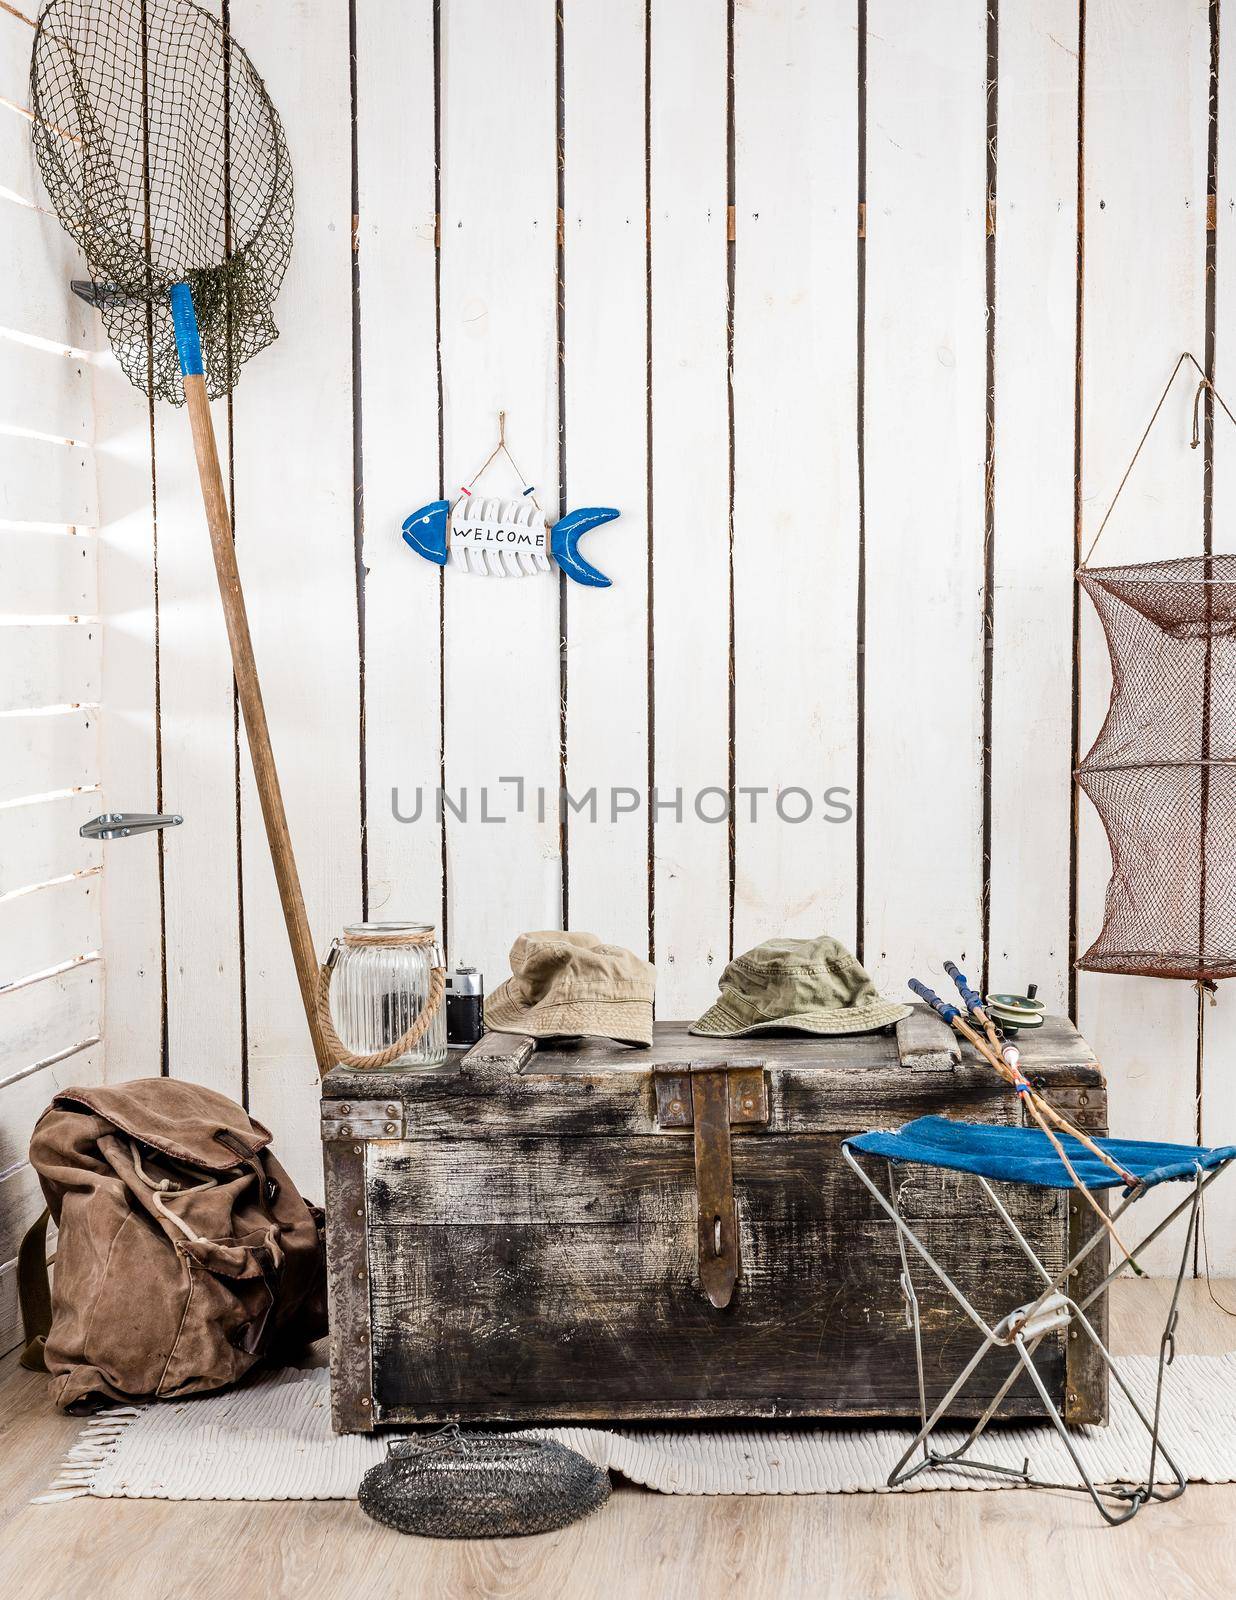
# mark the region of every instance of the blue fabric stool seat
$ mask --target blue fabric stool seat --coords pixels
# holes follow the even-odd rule
[[[1189,1193],[1127,1253],[1131,1263],[1183,1213],[1188,1219],[1174,1290],[1160,1344],[1157,1387],[1150,1415],[1134,1397],[1086,1311],[1128,1264],[1123,1258],[1081,1299],[1073,1299],[1080,1264],[1107,1241],[1107,1231],[1097,1216],[1090,1235],[1062,1269],[1049,1270],[1016,1224],[993,1184],[1017,1184],[1060,1190],[1072,1188],[1074,1181],[1048,1137],[1036,1127],[973,1124],[927,1115],[893,1131],[871,1131],[845,1140],[842,1156],[897,1228],[903,1294],[915,1342],[921,1428],[888,1476],[891,1488],[932,1467],[1009,1476],[1008,1469],[977,1459],[971,1452],[1018,1376],[1026,1373],[1092,1500],[1109,1524],[1127,1522],[1147,1501],[1177,1498],[1188,1481],[1159,1436],[1165,1369],[1172,1357],[1181,1285],[1197,1232],[1203,1192],[1236,1157],[1236,1146],[1209,1147],[1105,1138],[1094,1142],[1134,1181],[1130,1184],[1071,1135],[1058,1135],[1079,1182],[1089,1191],[1124,1189],[1110,1218],[1113,1224],[1154,1188],[1164,1183],[1189,1181]],[[1036,1298],[989,1322],[976,1309],[902,1213],[900,1173],[914,1165],[947,1170],[972,1178],[1032,1265],[1043,1287]],[[1140,1484],[1096,1486],[1032,1358],[1042,1339],[1058,1334],[1089,1339],[1108,1373],[1145,1428],[1149,1441],[1149,1468]],[[926,1264],[980,1332],[981,1344],[940,1401],[929,1413],[919,1305],[910,1266],[911,1252]],[[946,1452],[933,1446],[933,1435],[959,1393],[983,1360],[996,1349],[1012,1350],[1016,1360],[960,1447]],[[887,1190],[875,1181],[866,1165],[873,1157],[887,1163]],[[1046,1487],[1062,1487],[1031,1476],[1028,1462],[1016,1481]],[[1163,1479],[1160,1461],[1171,1474]]]
[[[916,1163],[984,1177],[992,1180],[1066,1189],[1074,1183],[1046,1135],[1039,1128],[973,1124],[927,1115],[890,1132],[872,1131],[846,1141],[850,1147],[900,1163]],[[1118,1139],[1099,1139],[1095,1142],[1122,1168],[1138,1180],[1142,1191],[1163,1182],[1194,1178],[1198,1170],[1209,1171],[1236,1157],[1236,1146],[1210,1147]],[[1060,1134],[1061,1143],[1080,1181],[1091,1191],[1121,1187],[1121,1178],[1070,1135]]]

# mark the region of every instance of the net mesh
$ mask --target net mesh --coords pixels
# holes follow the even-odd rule
[[[1110,705],[1098,737],[1079,767],[1078,781],[1099,812],[1111,846],[1112,866],[1101,933],[1078,964],[1088,970],[1205,980],[1236,976],[1236,556],[1201,556],[1169,561],[1082,571],[1079,581],[1096,606],[1109,646],[1113,678]]]
[[[395,1441],[386,1460],[366,1472],[357,1494],[362,1509],[376,1520],[405,1532],[440,1538],[498,1538],[554,1531],[604,1505],[611,1491],[608,1473],[577,1453],[555,1442],[490,1432],[464,1432],[454,1425],[426,1437]]]
[[[131,382],[177,404],[184,398],[167,291],[182,280],[192,289],[199,324],[208,391],[213,399],[232,390],[243,363],[278,336],[271,309],[289,260],[293,229],[293,175],[281,123],[259,74],[217,19],[189,0],[50,0],[37,19],[30,88],[35,156],[55,212],[86,256],[111,347]]]

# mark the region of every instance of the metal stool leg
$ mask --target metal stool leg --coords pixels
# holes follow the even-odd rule
[[[910,1268],[904,1237],[899,1229],[896,1234],[901,1264],[900,1285],[907,1309],[907,1319],[914,1338],[920,1421],[924,1431],[927,1427],[928,1415],[926,1396],[926,1386],[919,1305]],[[894,1208],[900,1213],[900,1192],[893,1163],[887,1164],[890,1194]],[[924,1442],[924,1455],[926,1460],[930,1460],[930,1453]]]

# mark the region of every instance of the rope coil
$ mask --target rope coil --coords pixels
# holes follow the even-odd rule
[[[429,991],[425,1004],[411,1026],[397,1039],[380,1051],[367,1053],[352,1051],[344,1044],[335,1027],[330,1006],[330,988],[335,964],[340,948],[379,947],[426,947],[437,943],[434,931],[414,933],[403,930],[366,930],[349,932],[334,941],[326,962],[320,968],[317,998],[317,1015],[324,1039],[338,1063],[352,1068],[375,1069],[389,1065],[419,1044],[441,1007],[445,994],[445,968],[436,966],[431,968]]]

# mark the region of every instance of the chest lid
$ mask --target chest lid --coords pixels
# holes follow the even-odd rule
[[[611,1094],[629,1097],[637,1080],[647,1085],[651,1111],[653,1075],[705,1066],[763,1069],[776,1103],[778,1086],[794,1083],[803,1095],[822,1095],[835,1102],[852,1101],[850,1112],[860,1112],[868,1101],[872,1114],[888,1098],[881,1086],[937,1083],[944,1093],[949,1083],[964,1100],[967,1090],[989,1088],[994,1096],[1007,1097],[1006,1085],[928,1007],[915,1005],[910,1016],[889,1029],[847,1036],[815,1036],[786,1032],[731,1039],[691,1035],[685,1021],[657,1021],[651,1048],[631,1047],[600,1039],[537,1041],[521,1034],[488,1033],[470,1051],[453,1051],[447,1065],[389,1072],[360,1072],[335,1067],[322,1082],[323,1118],[347,1121],[344,1104],[382,1123],[397,1122],[388,1136],[405,1135],[403,1111],[407,1108],[409,1129],[435,1106],[457,1105],[466,1126],[491,1120],[486,1114],[465,1114],[464,1104],[482,1097],[495,1109],[503,1102],[530,1104],[543,1099],[592,1100],[599,1112]],[[1018,1037],[1024,1072],[1037,1087],[1102,1088],[1103,1076],[1092,1051],[1066,1018],[1048,1017],[1041,1028]],[[371,1129],[371,1136],[387,1132],[384,1126]],[[605,1132],[603,1116],[594,1131]]]

